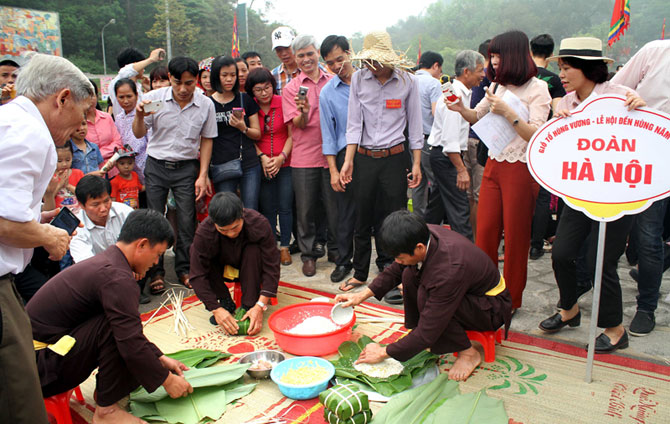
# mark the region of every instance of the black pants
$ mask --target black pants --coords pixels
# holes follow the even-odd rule
[[[46,348],[37,352],[37,363],[41,381],[43,395],[47,397],[64,392],[78,386],[88,378],[93,370],[99,368],[96,378],[97,404],[104,407],[113,405],[140,385],[127,367],[123,358],[118,350],[116,342],[107,318],[103,314],[82,323],[69,334],[78,341],[66,356],[60,356]]]
[[[407,205],[407,170],[408,160],[407,155],[403,153],[383,158],[373,158],[356,152],[354,159],[354,170],[352,183],[357,207],[354,240],[354,257],[353,261],[354,273],[354,278],[361,281],[367,281],[371,256],[371,243],[372,227],[379,228],[381,223],[391,212],[401,209],[405,209]],[[384,202],[376,202],[380,195]],[[377,246],[378,255],[380,250]]]
[[[467,191],[460,190],[457,186],[457,170],[449,158],[445,156],[441,147],[434,147],[431,149],[430,160],[434,175],[447,219],[452,230],[460,234],[473,241],[473,233],[470,221],[470,209]]]
[[[552,251],[552,265],[560,294],[561,305],[563,309],[571,309],[577,301],[576,290],[577,285],[576,260],[583,242],[588,239],[586,262],[589,272],[593,275],[595,271],[595,261],[597,250],[598,231],[599,223],[589,218],[581,212],[577,211],[566,205],[563,209]],[[623,318],[621,286],[617,272],[617,266],[618,260],[625,250],[626,240],[632,225],[632,216],[624,216],[618,220],[607,223],[603,264],[602,283],[598,321],[598,326],[602,328],[609,328],[621,325]]]
[[[551,217],[550,202],[551,204],[551,194],[544,187],[540,187],[536,203],[532,224],[531,247],[537,249],[543,249],[544,243],[544,239]]]
[[[176,204],[178,231],[175,249],[175,271],[178,277],[189,273],[190,260],[189,252],[195,231],[196,216],[195,205],[195,183],[199,170],[199,164],[197,160],[190,161],[175,169],[168,169],[149,155],[145,168],[145,178],[148,207],[164,215],[169,189],[172,189]],[[150,271],[149,275],[165,275],[162,258],[160,263]]]
[[[337,247],[339,259],[336,265],[341,266],[350,266],[353,256],[353,242],[356,214],[356,205],[353,192],[353,187],[347,187],[344,192],[335,192],[335,197],[337,205],[338,217]],[[336,165],[339,171],[344,163],[346,149],[342,149],[336,156]]]

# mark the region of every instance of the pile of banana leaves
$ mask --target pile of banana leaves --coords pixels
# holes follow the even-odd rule
[[[184,372],[184,376],[194,389],[192,393],[186,397],[174,399],[170,398],[162,386],[152,393],[148,393],[142,386],[130,394],[130,408],[132,414],[145,420],[181,424],[194,424],[217,420],[225,413],[228,404],[251,393],[257,384],[244,384],[243,379],[244,374],[251,364],[237,364],[214,366],[208,366],[229,354],[198,349],[194,349],[167,355],[181,361],[192,369]]]
[[[424,351],[410,359],[402,363],[404,368],[402,373],[386,378],[380,378],[370,377],[356,370],[353,365],[366,345],[375,341],[366,336],[362,336],[357,342],[345,341],[337,348],[341,358],[330,362],[335,366],[335,374],[338,378],[338,381],[344,379],[345,383],[347,379],[361,382],[369,386],[375,391],[385,396],[391,396],[409,389],[412,385],[412,378],[425,372],[430,368],[435,366],[438,356],[434,354]]]
[[[494,399],[487,396],[484,389],[476,393],[460,394],[458,382],[448,379],[447,374],[440,374],[436,379],[429,383],[406,391],[390,399],[388,403],[372,418],[372,424],[508,424],[508,418],[502,400]]]

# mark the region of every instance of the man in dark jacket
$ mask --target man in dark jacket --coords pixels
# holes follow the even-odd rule
[[[137,210],[129,215],[120,231],[118,242],[92,258],[80,262],[59,273],[45,284],[32,298],[26,307],[31,323],[40,381],[44,397],[49,397],[77,387],[97,368],[96,382],[97,402],[93,422],[102,423],[120,423],[141,422],[116,404],[140,384],[151,393],[162,385],[172,398],[185,396],[193,390],[183,376],[184,364],[166,356],[144,336],[138,309],[139,289],[134,274],[143,276],[173,242],[175,236],[169,223],[160,213],[150,210]],[[75,341],[73,346],[59,349],[73,337]]]
[[[238,325],[233,315],[236,310],[223,276],[232,278],[238,271],[242,292],[241,306],[247,311],[243,319],[250,318],[249,335],[257,334],[262,329],[263,315],[271,298],[276,297],[280,271],[280,257],[274,234],[267,219],[261,214],[253,210],[243,208],[242,202],[234,193],[220,192],[213,197],[209,205],[209,216],[198,226],[190,253],[191,283],[198,297],[213,315],[211,322],[222,326],[228,334],[237,334]]]
[[[358,363],[376,363],[390,357],[404,362],[429,347],[436,354],[459,352],[458,358],[449,372],[449,378],[459,381],[465,380],[481,362],[481,355],[472,346],[465,331],[493,331],[504,325],[508,328],[511,317],[511,297],[496,267],[484,252],[463,236],[439,226],[427,225],[421,217],[404,210],[392,213],[385,220],[379,235],[384,249],[395,257],[395,262],[384,270],[365,290],[358,293],[337,296],[335,301],[343,301],[350,305],[356,305],[373,296],[379,299],[401,282],[403,287],[405,318],[405,327],[412,330],[407,336],[385,347],[375,344],[368,345],[360,355]]]

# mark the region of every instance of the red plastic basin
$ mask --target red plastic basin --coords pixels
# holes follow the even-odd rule
[[[321,316],[329,318],[333,304],[326,302],[310,302],[286,306],[276,311],[269,317],[268,324],[273,333],[278,344],[283,350],[294,355],[303,356],[326,356],[336,353],[338,348],[341,343],[351,338],[352,329],[356,319],[355,313],[348,324],[334,331],[318,335],[299,335],[286,332],[311,316]]]

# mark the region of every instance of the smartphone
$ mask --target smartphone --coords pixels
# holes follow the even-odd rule
[[[302,100],[304,100],[306,96],[308,91],[308,87],[300,86],[298,92],[298,98]]]
[[[144,104],[143,108],[146,114],[147,113],[155,112],[162,108],[163,104],[163,100],[154,100],[150,102],[152,103]]]
[[[59,228],[63,229],[68,232],[69,235],[71,235],[79,225],[80,221],[68,207],[62,207],[60,211],[56,217],[52,220],[50,224]]]
[[[240,107],[234,107],[232,110],[233,115],[238,119],[241,119],[243,115],[244,109]]]
[[[159,54],[159,61],[163,61],[165,58],[165,53],[164,51],[160,51]]]

